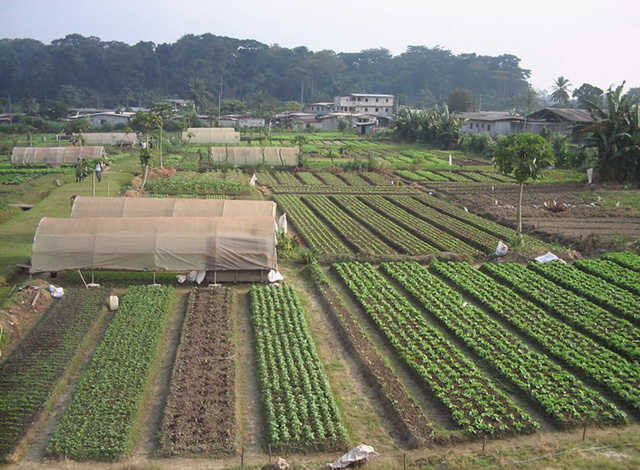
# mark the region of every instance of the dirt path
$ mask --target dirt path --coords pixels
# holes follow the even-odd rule
[[[152,389],[152,397],[145,421],[141,433],[141,438],[134,455],[138,457],[152,457],[159,446],[159,431],[161,427],[165,405],[170,385],[172,370],[181,336],[182,326],[184,321],[189,293],[189,289],[181,289],[177,294],[173,316],[167,332],[158,376]]]
[[[236,381],[236,392],[237,396],[236,409],[238,452],[242,453],[242,446],[247,454],[263,454],[264,436],[263,430],[264,426],[262,416],[258,379],[255,370],[255,347],[250,318],[249,288],[244,286],[235,288],[234,310],[235,314],[235,335],[237,360]]]

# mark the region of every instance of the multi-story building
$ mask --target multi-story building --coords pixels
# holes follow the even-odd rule
[[[334,98],[333,112],[344,112],[354,114],[371,114],[385,118],[391,118],[394,113],[394,95],[384,94],[368,94],[352,93],[345,96],[338,96]]]

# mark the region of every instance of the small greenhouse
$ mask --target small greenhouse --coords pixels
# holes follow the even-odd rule
[[[214,163],[227,164],[241,166],[268,165],[297,166],[299,162],[299,149],[296,147],[283,147],[276,146],[272,147],[211,147],[211,161]]]
[[[73,164],[79,159],[87,159],[87,160],[104,158],[105,154],[104,147],[100,146],[84,146],[80,147],[15,147],[12,152],[11,157],[11,165],[18,165],[43,164],[53,166],[58,166],[62,164]]]
[[[191,143],[198,144],[228,144],[235,145],[240,142],[240,133],[228,128],[214,128],[206,127],[204,128],[189,128],[187,131],[182,133],[182,139]]]
[[[276,241],[276,229],[273,217],[142,217],[42,218],[35,233],[32,254],[31,271],[35,273],[85,269],[98,270],[128,270],[158,272],[162,271],[177,272],[204,271],[216,274],[219,281],[266,281],[268,271],[277,269]]]

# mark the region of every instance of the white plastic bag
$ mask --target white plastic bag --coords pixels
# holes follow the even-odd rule
[[[566,264],[566,262],[558,257],[553,253],[549,251],[545,254],[537,257],[536,256],[535,261],[541,263],[545,263],[553,261],[560,261]]]
[[[495,254],[498,256],[504,256],[506,255],[508,251],[508,247],[504,242],[500,241],[499,241],[496,248]]]
[[[206,271],[198,271],[196,276],[195,281],[198,283],[196,284],[201,284],[204,279],[206,276]]]
[[[286,213],[282,213],[284,214],[278,219],[279,230],[282,230],[286,235],[287,233],[287,222]]]
[[[254,173],[251,178],[250,183],[251,186],[255,186],[257,182],[257,177],[255,173]]]
[[[278,271],[271,269],[268,274],[268,279],[270,283],[273,283],[284,279],[284,278]]]
[[[337,459],[332,463],[328,464],[328,467],[334,470],[344,468],[355,463],[362,463],[366,464],[371,459],[379,455],[372,446],[360,444],[341,457]]]
[[[49,290],[53,298],[62,298],[64,295],[64,289],[61,287],[56,287],[53,285],[49,285]]]

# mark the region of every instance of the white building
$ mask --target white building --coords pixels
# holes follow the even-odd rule
[[[334,98],[334,112],[343,112],[355,114],[371,114],[378,117],[391,118],[394,113],[394,103],[395,99],[394,95],[382,94],[366,94],[352,93],[345,96],[338,96]]]

